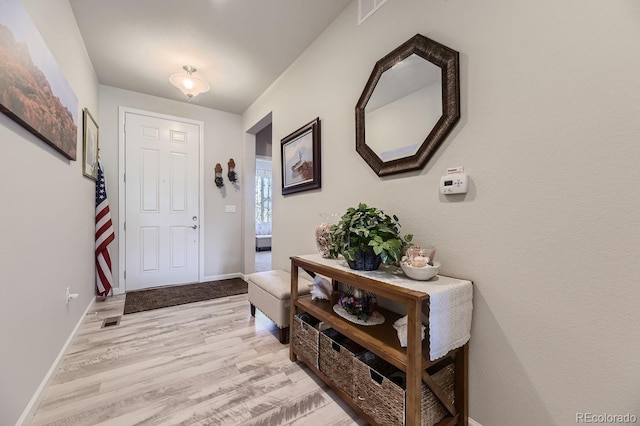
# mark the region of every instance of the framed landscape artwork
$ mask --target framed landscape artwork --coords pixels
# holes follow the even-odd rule
[[[317,118],[281,140],[282,193],[284,195],[319,188],[321,187],[320,134],[320,119]]]
[[[83,171],[83,175],[97,181],[98,173],[99,138],[99,128],[97,124],[90,113],[87,108],[83,108]]]
[[[23,127],[71,160],[76,160],[78,135],[78,103],[77,98],[31,19],[19,0],[1,0],[0,5],[0,110]]]

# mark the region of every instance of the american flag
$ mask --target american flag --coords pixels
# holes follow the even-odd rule
[[[106,186],[103,169],[99,161],[98,168],[98,175],[96,183],[96,199],[95,222],[95,243],[96,265],[96,274],[97,294],[106,298],[113,285],[112,266],[109,250],[109,244],[114,240],[115,236],[106,191]]]

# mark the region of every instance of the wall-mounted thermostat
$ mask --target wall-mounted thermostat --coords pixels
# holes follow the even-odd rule
[[[464,172],[463,167],[454,168],[448,169],[446,176],[441,177],[440,186],[440,193],[445,195],[467,193],[468,189],[468,176]]]

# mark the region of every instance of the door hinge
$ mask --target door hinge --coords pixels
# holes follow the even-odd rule
[[[126,269],[124,272],[124,278],[126,281]]]
[[[123,176],[123,180],[126,184],[126,173],[124,173]]]

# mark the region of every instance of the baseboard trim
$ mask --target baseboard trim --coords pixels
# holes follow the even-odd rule
[[[216,281],[228,279],[238,278],[242,278],[244,279],[242,273],[230,273],[232,274],[227,274],[201,277],[200,282],[202,283],[212,281]]]
[[[44,391],[55,374],[71,343],[75,337],[86,316],[95,304],[95,298],[92,298],[92,300],[82,315],[48,371],[18,420],[15,426],[25,426],[31,424],[34,416],[43,396],[43,391]]]
[[[481,424],[469,417],[468,420],[468,422],[469,426],[482,426]]]

